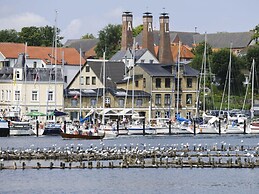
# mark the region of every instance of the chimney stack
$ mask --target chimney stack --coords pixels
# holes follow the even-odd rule
[[[133,42],[133,30],[132,26],[133,16],[131,12],[123,12],[122,19],[122,35],[121,46],[121,50],[127,50],[127,48],[132,48]]]
[[[142,48],[146,48],[155,56],[154,46],[154,42],[153,27],[153,17],[150,12],[145,12],[143,16],[143,26],[142,43]]]
[[[173,62],[171,50],[171,45],[169,27],[169,17],[167,13],[161,13],[160,18],[159,16],[160,26],[160,34],[159,51],[159,59],[160,63],[165,64],[173,64]]]

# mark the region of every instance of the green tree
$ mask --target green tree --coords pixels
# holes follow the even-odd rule
[[[253,59],[255,60],[255,73],[256,71],[255,78],[255,91],[253,92],[258,93],[259,93],[258,89],[259,87],[258,82],[259,84],[259,79],[258,81],[259,75],[259,45],[253,45],[255,46],[250,46],[247,51],[247,53],[245,57],[246,61],[247,69],[249,69],[250,70]]]
[[[1,30],[0,33],[0,42],[12,42],[16,43],[20,42],[19,35],[18,37],[18,32],[16,30],[12,29],[8,29],[4,30]]]
[[[142,24],[140,25],[135,28],[133,28],[133,37],[135,37],[143,31],[143,25]]]
[[[120,48],[120,41],[122,32],[121,25],[116,25],[108,24],[104,29],[99,31],[99,41],[95,49],[96,55],[97,53],[97,57],[102,57],[104,50],[106,53],[106,58],[108,59],[114,55]]]
[[[212,57],[212,62],[211,69],[212,67],[212,72],[215,73],[217,78],[220,85],[219,86],[220,89],[223,89],[226,82],[227,81],[229,81],[227,75],[229,71],[229,67],[230,57],[229,49],[222,49],[216,52],[213,52]],[[231,94],[239,95],[243,94],[244,90],[243,84],[242,83],[244,80],[244,76],[241,72],[241,68],[243,64],[242,60],[234,55],[232,53],[231,56]]]
[[[193,52],[195,56],[191,63],[191,67],[195,68],[193,69],[201,70],[202,65],[204,58],[205,42],[203,42],[201,43],[192,50],[192,52]],[[206,46],[206,63],[209,64],[210,57],[212,53],[212,49],[210,45],[208,43]]]
[[[19,35],[21,42],[28,42],[26,43],[30,46],[46,46],[46,47],[50,46],[54,46],[55,30],[53,27],[48,26],[42,27],[38,27],[33,26],[29,27],[23,27]],[[58,47],[62,46],[61,40],[64,38],[60,36],[59,37],[60,31],[61,30],[57,29],[57,45]]]
[[[253,38],[254,41],[255,39],[256,44],[258,44],[259,32],[259,25],[255,26],[255,28],[253,30],[254,34],[252,38]]]
[[[80,38],[83,39],[95,39],[94,35],[92,34],[87,33],[87,34],[84,35]]]

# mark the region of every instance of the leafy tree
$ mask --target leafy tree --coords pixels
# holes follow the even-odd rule
[[[55,44],[53,44],[55,36],[55,29],[52,27],[48,26],[42,27],[38,27],[32,26],[30,27],[23,27],[19,35],[21,42],[28,42],[26,43],[30,46],[44,46],[49,47],[47,46],[52,46]],[[61,30],[57,29],[57,47],[62,46],[62,44],[60,41],[64,38],[60,36],[59,35],[60,31]]]
[[[104,51],[106,52],[106,56],[108,59],[114,55],[120,48],[120,41],[122,32],[121,25],[116,25],[108,24],[104,29],[99,31],[99,41],[95,49],[95,51],[97,55],[97,57],[102,57]]]
[[[245,57],[246,61],[247,69],[249,69],[249,71],[253,60],[254,58],[255,62],[255,73],[256,71],[255,76],[255,91],[253,92],[258,93],[259,93],[258,89],[259,87],[258,88],[259,79],[258,81],[259,75],[259,45],[253,45],[255,46],[250,46],[247,51],[247,53]]]
[[[254,34],[252,38],[253,38],[254,41],[255,39],[256,44],[258,44],[259,32],[259,25],[258,25],[253,29],[254,33]]]
[[[87,33],[87,34],[84,35],[80,38],[83,39],[95,39],[94,35],[92,34]]]
[[[19,39],[18,32],[16,30],[12,29],[7,29],[5,30],[1,30],[0,33],[0,42],[12,42],[16,43],[21,41]]]
[[[135,28],[133,28],[133,37],[135,37],[143,31],[143,25],[142,24],[140,25]]]
[[[204,58],[205,42],[202,42],[202,43],[195,47],[192,51],[193,52],[195,56],[191,63],[191,66],[196,69],[199,70],[201,70],[202,65]],[[210,57],[212,53],[212,49],[210,45],[208,43],[206,46],[206,62],[208,65]]]
[[[220,85],[219,86],[220,89],[223,89],[225,84],[228,79],[227,75],[229,68],[230,55],[228,49],[222,49],[216,52],[213,52],[212,57],[212,62],[211,69],[212,67],[212,72],[215,73],[217,78]],[[243,84],[242,83],[244,80],[244,75],[241,73],[242,61],[241,59],[232,54],[231,55],[231,93],[234,94],[241,95],[244,90]]]

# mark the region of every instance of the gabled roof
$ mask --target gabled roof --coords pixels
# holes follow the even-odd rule
[[[232,48],[244,48],[248,46],[252,40],[253,32],[234,32],[236,33],[220,32],[222,33],[208,34],[207,35],[207,43],[213,48],[230,48],[230,45],[232,41]],[[199,44],[200,43],[205,42],[205,35],[203,34],[198,34],[194,36],[195,44]]]
[[[125,57],[128,59],[132,58],[132,54],[133,55],[131,51],[127,50],[119,50],[115,55],[114,54],[110,60],[111,61],[120,61],[124,59],[125,59]],[[135,58],[137,62],[147,51],[148,53],[148,50],[146,49],[137,49],[135,52]]]
[[[106,77],[109,78],[107,77],[111,78],[106,80],[106,86],[109,87],[115,87],[115,83],[118,81],[122,80],[125,73],[125,65],[123,62],[107,61],[105,63],[105,69]],[[101,81],[103,80],[103,76],[100,74],[102,73],[103,61],[88,61],[87,63]]]
[[[139,64],[138,66],[141,68],[147,73],[151,76],[160,77],[172,77],[173,75],[161,65],[159,64]]]
[[[53,58],[55,55],[54,48],[50,47],[49,47],[28,46],[27,45],[26,52],[26,58],[29,59],[39,59],[43,60],[46,64],[50,65],[52,61],[52,64],[56,63],[55,62]],[[72,48],[57,48],[57,62],[56,60],[57,65],[61,65],[62,63],[62,57],[64,52],[64,61],[65,65],[74,65],[79,66],[80,62],[80,58],[79,54],[76,49]],[[0,43],[0,52],[7,58],[16,59],[20,53],[25,53],[25,44],[17,43]],[[82,63],[85,63],[85,61],[82,57]]]
[[[64,44],[64,48],[65,47],[75,48],[79,53],[81,47],[81,51],[85,53],[85,52],[89,51],[95,47],[99,41],[99,39],[70,39]]]
[[[180,48],[180,58],[183,59],[188,59],[190,60],[194,58],[194,54],[184,45],[181,45]],[[173,44],[175,45],[171,45],[171,51],[174,62],[177,62],[178,58],[179,46],[179,44]]]

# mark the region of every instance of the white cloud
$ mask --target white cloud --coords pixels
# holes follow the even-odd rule
[[[0,22],[1,24],[0,28],[1,30],[8,29],[16,29],[14,30],[19,31],[22,29],[20,28],[31,26],[41,26],[50,25],[50,24],[45,18],[33,13],[28,12],[17,15],[8,15],[10,16],[0,18]]]
[[[76,39],[74,38],[78,39],[81,38],[82,34],[81,36],[82,31],[81,33],[82,21],[79,19],[75,19],[73,20],[69,23],[67,27],[61,31],[62,36],[64,36],[66,40],[67,39]]]

